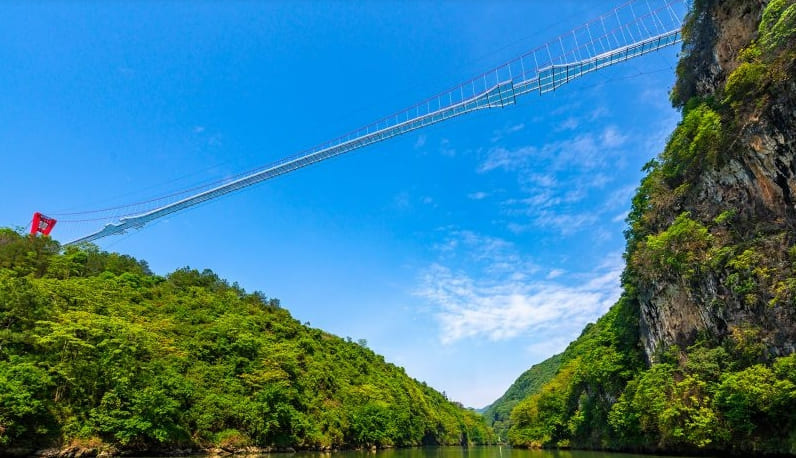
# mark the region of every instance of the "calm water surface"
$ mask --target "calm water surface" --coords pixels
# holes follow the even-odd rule
[[[316,452],[301,452],[287,456],[298,458],[649,458],[654,455],[644,455],[606,452],[542,450],[515,449],[503,446],[479,446],[470,448],[452,447],[430,447],[380,450],[375,452],[363,451],[340,451],[327,454]]]

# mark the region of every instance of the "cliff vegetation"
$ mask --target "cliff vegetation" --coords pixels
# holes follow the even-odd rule
[[[523,399],[537,391],[554,377],[560,366],[561,355],[556,355],[540,363],[533,366],[522,374],[516,380],[501,397],[483,409],[483,415],[485,419],[492,427],[499,441],[503,441],[507,439],[510,426],[510,414],[514,407]]]
[[[684,46],[671,101],[682,110],[682,120],[671,135],[663,152],[645,166],[645,175],[634,198],[628,220],[624,293],[617,304],[555,359],[560,366],[554,376],[516,405],[511,413],[510,443],[530,447],[571,447],[692,452],[715,450],[746,454],[775,453],[796,454],[796,222],[793,191],[796,180],[796,79],[796,3],[792,0],[751,1],[731,0],[695,0],[684,28]]]

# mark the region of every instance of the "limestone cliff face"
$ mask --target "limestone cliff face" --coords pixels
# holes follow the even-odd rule
[[[682,110],[682,118],[659,155],[644,167],[646,174],[634,196],[628,218],[623,294],[617,303],[564,350],[554,377],[513,407],[509,435],[512,445],[531,447],[576,447],[690,454],[715,451],[746,456],[769,453],[796,454],[796,310],[796,62],[796,0],[694,0],[683,31],[684,45],[671,102]]]
[[[653,241],[640,241],[637,254],[629,255],[630,269],[642,273],[631,277],[641,311],[640,332],[646,354],[651,361],[659,348],[673,344],[688,346],[698,338],[721,338],[741,330],[751,330],[772,356],[786,355],[796,350],[796,313],[794,269],[796,234],[796,75],[791,36],[763,58],[743,49],[759,46],[760,34],[769,32],[762,14],[768,2],[756,0],[697,1],[685,33],[684,54],[678,69],[679,79],[672,100],[687,111],[695,99],[712,106],[720,118],[721,139],[710,141],[718,154],[701,159],[695,172],[675,179],[659,178],[643,218],[644,232],[653,237],[671,228],[678,215],[685,214],[709,232],[681,259],[689,259],[687,268],[667,269],[665,261],[644,263],[645,251]],[[756,79],[743,76],[752,70],[763,75]],[[792,31],[792,20],[784,26]]]

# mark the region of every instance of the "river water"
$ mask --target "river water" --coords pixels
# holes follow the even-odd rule
[[[538,450],[516,449],[504,446],[476,446],[467,448],[457,447],[428,447],[393,449],[374,451],[337,451],[332,453],[308,452],[300,452],[289,456],[296,458],[648,458],[654,455],[644,455],[620,453],[561,450]],[[677,458],[669,456],[668,458]]]

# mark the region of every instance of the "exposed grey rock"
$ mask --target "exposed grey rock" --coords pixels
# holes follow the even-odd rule
[[[724,210],[732,209],[738,212],[729,230],[734,243],[745,241],[766,244],[766,263],[776,272],[793,268],[785,252],[796,240],[796,118],[796,81],[791,78],[786,84],[787,89],[778,93],[761,109],[751,107],[745,112],[736,113],[737,132],[732,132],[729,147],[722,152],[717,165],[707,168],[692,182],[689,193],[669,209],[671,213],[662,218],[655,230],[664,230],[679,213],[687,211],[696,219],[707,225]],[[767,297],[757,297],[753,301],[733,291],[728,281],[729,272],[707,269],[689,277],[663,274],[656,280],[643,280],[636,284],[641,311],[640,333],[647,357],[651,360],[658,349],[672,344],[689,345],[701,334],[724,337],[736,327],[751,327],[760,331],[760,338],[772,356],[786,355],[796,350],[796,308],[791,305],[770,305]],[[695,66],[690,69],[695,85],[693,89],[698,96],[721,95],[727,76],[739,65],[738,52],[756,39],[757,27],[764,2],[731,0],[711,3],[710,14],[702,19],[693,51]]]

